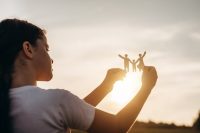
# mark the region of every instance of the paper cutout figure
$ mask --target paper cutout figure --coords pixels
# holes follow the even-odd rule
[[[129,61],[131,61],[128,57],[128,55],[126,53],[124,57],[119,54],[118,56],[123,59],[124,59],[124,70],[127,72],[129,72]]]
[[[140,54],[139,53],[139,57],[137,61],[139,61],[139,65],[138,63],[137,67],[139,70],[140,72],[144,67],[144,63],[143,59],[146,54],[146,50],[143,54],[144,55]]]
[[[133,65],[132,66],[133,72],[136,72],[136,65],[139,60],[135,61],[136,60],[133,60],[129,62]]]

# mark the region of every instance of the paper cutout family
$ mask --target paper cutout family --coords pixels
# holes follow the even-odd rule
[[[137,68],[136,70],[136,64],[138,69],[139,69],[140,72],[142,70],[144,66],[144,62],[143,59],[146,54],[146,50],[143,54],[144,55],[140,54],[139,53],[139,58],[136,60],[133,59],[132,61],[129,59],[127,54],[124,55],[126,56],[122,56],[119,54],[118,56],[124,60],[124,70],[127,72],[129,72],[129,61],[132,65],[133,72],[136,72]],[[137,64],[138,62],[138,66]]]

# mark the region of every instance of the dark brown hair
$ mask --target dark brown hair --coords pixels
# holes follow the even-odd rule
[[[11,103],[9,95],[9,91],[11,87],[12,80],[12,76],[14,62],[19,52],[22,48],[22,46],[23,42],[28,41],[34,46],[36,46],[36,40],[41,37],[44,36],[44,31],[38,27],[26,21],[17,19],[5,19],[0,22],[0,132],[3,133],[9,133],[13,132],[12,119],[11,121],[10,112],[11,107],[10,103]]]

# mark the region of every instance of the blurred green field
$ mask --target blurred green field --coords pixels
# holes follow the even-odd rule
[[[142,129],[136,128],[138,129],[134,129],[128,133],[200,133],[200,132],[195,130],[189,129],[165,129],[151,128],[145,128],[147,129],[143,128]]]
[[[127,132],[130,133],[200,133],[200,131],[198,131],[190,129],[165,129],[151,128],[140,128],[142,129],[138,128],[136,129],[132,129],[134,130]],[[73,130],[72,133],[87,133],[85,132],[75,130]]]
[[[136,121],[128,133],[200,133],[200,111],[199,110],[199,114],[197,118],[197,120],[196,118],[192,126],[188,126],[182,125],[177,126],[176,124],[172,123],[163,123],[165,122],[156,123],[152,121],[144,122],[140,121]],[[84,132],[76,130],[72,130],[72,133],[87,133],[85,132]],[[199,129],[199,130],[195,130],[195,129]]]

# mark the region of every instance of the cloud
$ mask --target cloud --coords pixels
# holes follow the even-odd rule
[[[190,39],[193,39],[194,41],[198,41],[200,44],[200,32],[194,32],[188,35],[192,38]]]
[[[144,59],[146,64],[151,65],[155,65],[158,71],[159,77],[155,92],[146,103],[147,107],[143,109],[144,119],[150,118],[158,120],[181,121],[187,123],[191,121],[191,117],[196,110],[199,104],[195,102],[199,100],[199,90],[200,60],[199,61],[200,53],[200,34],[199,30],[200,14],[200,0],[175,0],[171,1],[159,0],[142,0],[138,1],[128,0],[125,1],[121,0],[92,0],[78,0],[74,1],[70,0],[63,0],[53,1],[45,0],[41,1],[20,0],[16,2],[9,0],[4,0],[1,4],[0,13],[1,19],[9,17],[15,17],[25,19],[47,30],[48,41],[50,45],[51,54],[54,59],[54,68],[55,76],[52,81],[44,86],[57,86],[61,88],[65,88],[82,97],[92,91],[104,77],[107,69],[110,67],[123,67],[123,62],[116,55],[127,53],[132,58],[137,58],[139,53],[147,49],[147,54]],[[194,102],[194,105],[190,104]]]

